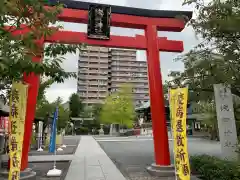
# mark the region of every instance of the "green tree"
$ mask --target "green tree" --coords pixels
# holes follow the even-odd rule
[[[101,123],[106,123],[108,124],[115,123],[129,127],[129,128],[132,127],[134,119],[135,119],[135,108],[133,100],[132,87],[132,86],[128,84],[125,84],[120,88],[119,92],[113,94],[106,98],[105,104],[103,105],[100,117]]]
[[[117,119],[116,120],[117,115],[119,115],[116,108],[115,101],[117,97],[115,94],[111,94],[113,95],[110,95],[106,98],[101,111],[100,114],[100,122],[104,124],[119,123]]]
[[[240,45],[239,41],[240,33],[240,1],[234,0],[228,0],[224,1],[214,0],[207,4],[205,4],[200,0],[185,0],[186,5],[187,4],[195,3],[198,12],[196,18],[191,20],[190,23],[197,35],[201,37],[203,41],[195,48],[177,59],[183,61],[185,66],[184,72],[172,72],[171,74],[174,78],[175,83],[181,83],[189,86],[189,89],[195,92],[195,98],[199,100],[206,99],[204,100],[212,101],[213,97],[213,84],[219,83],[223,83],[231,85],[231,89],[233,94],[240,97]]]
[[[59,130],[66,127],[68,122],[70,118],[70,114],[69,110],[65,109],[64,108],[62,104],[63,101],[59,96],[54,102],[50,103],[47,101],[37,108],[36,113],[36,117],[39,117],[44,118],[44,122],[45,122],[44,126],[45,128],[48,122],[48,118],[53,118],[53,115],[56,109],[57,106],[58,108],[58,121],[57,125],[58,129]]]
[[[70,115],[72,117],[79,117],[83,110],[84,110],[84,106],[78,94],[77,93],[73,93],[70,97],[69,99],[69,103]]]
[[[91,118],[92,116],[92,114],[93,110],[91,106],[84,106],[84,107],[80,114],[80,117],[85,118]]]
[[[0,91],[7,90],[12,87],[11,86],[12,81],[22,81],[24,71],[28,74],[32,72],[38,74],[49,77],[56,82],[63,82],[65,78],[76,77],[76,73],[70,72],[65,72],[60,65],[65,58],[61,57],[67,53],[74,53],[83,46],[80,45],[74,45],[52,44],[48,45],[45,49],[39,48],[39,43],[35,40],[43,39],[49,36],[57,30],[61,29],[63,27],[57,26],[53,30],[49,25],[56,25],[58,15],[60,14],[63,7],[63,4],[58,4],[50,9],[43,8],[45,4],[43,1],[35,0],[10,0],[12,1],[2,0],[0,3],[0,76],[0,80],[2,84],[0,87]],[[31,57],[42,54],[42,50],[45,57],[42,63],[32,62]],[[20,25],[23,24],[29,29],[29,32],[23,35],[17,36],[13,34],[25,27]],[[4,26],[8,24],[8,28]],[[4,93],[0,94],[4,96]]]
[[[57,124],[58,130],[65,129],[63,128],[67,127],[67,125],[70,119],[70,113],[68,109],[64,109],[64,108],[61,103],[58,107],[59,115],[58,122]]]
[[[95,104],[92,109],[92,112],[94,120],[98,122],[100,121],[100,115],[103,105],[104,104]]]
[[[231,85],[231,89],[234,99],[234,100],[239,99],[240,95],[240,45],[239,41],[240,33],[240,1],[236,0],[228,0],[222,1],[218,0],[214,0],[209,3],[205,3],[201,0],[185,0],[184,4],[195,4],[197,12],[196,14],[196,18],[191,20],[189,24],[192,26],[195,31],[197,36],[201,38],[202,42],[188,53],[184,54],[176,59],[182,61],[185,67],[183,72],[171,72],[170,75],[173,80],[167,83],[171,86],[189,86],[189,100],[202,103],[204,107],[204,112],[212,114],[212,117],[206,120],[205,123],[212,127],[212,138],[214,138],[217,129],[215,111],[214,100],[213,85],[220,83]],[[239,105],[240,103],[235,101],[234,106],[237,127],[239,130]]]
[[[95,127],[99,128],[100,126],[100,117],[103,105],[104,104],[95,104],[92,108],[92,118],[93,116],[92,126]]]
[[[204,114],[203,119],[203,124],[206,124],[207,130],[210,136],[210,139],[213,140],[218,140],[219,138],[219,134],[217,118],[216,111],[216,107],[215,103],[203,102],[199,102],[194,104],[194,108],[197,110],[193,113]]]
[[[40,80],[39,88],[38,92],[37,103],[42,103],[40,102],[46,99],[45,94],[47,89],[51,87],[50,86],[54,83],[54,80],[53,79],[49,79],[45,80],[42,78]]]

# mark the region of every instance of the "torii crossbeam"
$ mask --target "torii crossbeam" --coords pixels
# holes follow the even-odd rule
[[[170,160],[167,129],[165,116],[163,91],[160,67],[160,62],[159,51],[176,52],[183,52],[183,42],[179,41],[169,40],[164,37],[158,37],[157,31],[166,31],[179,32],[183,30],[185,26],[185,22],[175,17],[183,15],[191,19],[192,15],[192,12],[186,11],[172,11],[150,10],[116,6],[111,6],[111,26],[128,28],[143,29],[145,30],[145,36],[136,35],[136,37],[116,36],[111,36],[109,40],[103,40],[89,39],[86,33],[66,31],[59,31],[38,43],[43,49],[44,42],[55,43],[65,43],[74,44],[85,43],[89,45],[123,48],[139,49],[147,51],[147,59],[149,83],[150,100],[153,131],[155,158],[156,165],[166,166],[170,165]],[[25,126],[24,142],[22,156],[22,170],[28,167],[28,154],[32,130],[32,124],[34,119],[39,85],[39,76],[33,74],[29,76],[24,76],[24,81],[29,84],[27,107]],[[58,18],[61,21],[88,24],[88,8],[91,3],[75,1],[68,0],[60,0],[60,2],[65,4],[65,7]],[[33,61],[41,63],[42,55],[33,56]],[[28,32],[28,29],[13,32],[17,35]]]

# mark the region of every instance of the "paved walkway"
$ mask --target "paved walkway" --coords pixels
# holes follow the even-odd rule
[[[29,156],[28,161],[29,162],[42,162],[49,161],[47,162],[54,161],[69,161],[74,159],[74,155],[54,155],[56,156],[52,155],[40,155],[36,156]],[[8,157],[9,156],[5,155],[3,157],[2,155],[2,160],[4,161],[8,161]]]
[[[106,154],[92,136],[82,136],[82,137],[70,166],[67,174],[65,180],[126,180],[125,178]]]

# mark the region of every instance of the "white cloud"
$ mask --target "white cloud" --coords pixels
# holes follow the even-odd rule
[[[145,0],[117,0],[119,1],[113,0],[84,0],[84,1],[101,3],[108,4],[134,7],[152,9],[177,10],[192,10],[192,7],[188,6],[181,7],[182,1],[178,0],[151,0],[150,2]],[[66,102],[71,94],[77,91],[77,79],[71,79],[66,81],[62,84],[53,84],[47,91],[47,98],[51,101],[55,100],[59,96],[65,100]],[[174,40],[180,40],[184,41],[185,52],[189,50],[197,44],[193,30],[188,26],[184,31],[180,33],[166,32],[159,32],[159,36],[164,36]],[[160,52],[161,70],[163,76],[163,80],[167,80],[167,75],[170,70],[182,70],[184,65],[180,62],[174,62],[173,59],[179,54],[173,53]],[[67,71],[77,72],[77,66],[78,54],[74,55],[70,54],[66,54],[66,59],[62,66]],[[143,30],[130,29],[124,28],[117,28],[113,27],[111,30],[111,34],[117,35],[128,36],[133,36],[136,34],[144,34]],[[80,32],[86,32],[87,26],[83,24],[69,23],[65,23],[61,22],[65,30],[77,31]],[[138,51],[137,57],[143,60],[146,60],[146,55],[145,51]]]

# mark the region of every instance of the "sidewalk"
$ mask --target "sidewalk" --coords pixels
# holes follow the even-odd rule
[[[74,159],[74,155],[41,155],[39,156],[29,156],[28,161],[29,162],[44,162],[49,161],[47,162],[54,161],[69,161]],[[2,160],[6,162],[8,161],[8,156],[6,155],[2,155]]]
[[[70,166],[67,174],[65,180],[126,180],[125,178],[106,154],[92,136],[82,136],[80,143],[76,151]]]

